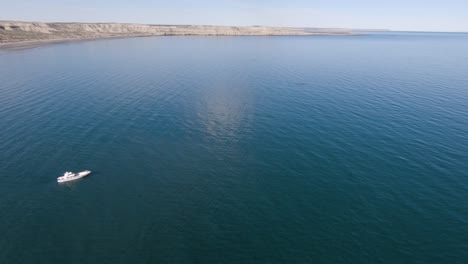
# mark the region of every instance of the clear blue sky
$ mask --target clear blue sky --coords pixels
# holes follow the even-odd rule
[[[270,0],[200,0],[196,1],[180,0],[153,1],[143,0],[124,1],[120,0],[0,0],[0,20],[49,21],[102,22],[124,22],[166,24],[200,24],[223,25],[260,25],[283,26],[336,27],[361,28],[383,28],[395,30],[453,31],[468,31],[468,0],[356,0],[290,0],[286,1]]]

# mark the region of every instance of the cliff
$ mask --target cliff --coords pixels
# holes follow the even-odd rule
[[[217,35],[236,36],[240,35],[247,36],[297,35],[347,35],[352,34],[350,30],[344,29],[318,29],[273,27],[259,26],[238,27],[230,26],[208,26],[186,25],[159,25],[139,24],[117,23],[48,23],[30,22],[0,21],[0,43],[16,43],[32,41],[48,41],[103,38],[137,36],[185,35],[199,35],[210,36]]]

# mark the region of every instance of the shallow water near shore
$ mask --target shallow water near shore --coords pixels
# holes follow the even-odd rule
[[[468,34],[387,33],[347,37],[150,37],[68,43],[0,54],[0,255],[0,263],[383,263],[468,263]],[[78,181],[59,185],[55,179],[66,171],[86,170],[94,171],[91,175]]]

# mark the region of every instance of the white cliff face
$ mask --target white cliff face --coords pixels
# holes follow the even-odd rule
[[[44,23],[28,22],[0,21],[0,43],[6,43],[37,40],[71,39],[90,38],[99,38],[125,36],[148,36],[171,35],[253,35],[261,36],[274,35],[297,35],[350,34],[350,30],[326,30],[315,32],[308,32],[307,30],[298,28],[288,28],[257,26],[242,27],[220,26],[169,25],[154,25],[138,24],[116,23]]]
[[[18,31],[18,32],[22,31],[35,32],[46,33],[50,33],[53,29],[48,26],[47,24],[43,23],[20,22],[0,22],[0,30],[13,31]]]

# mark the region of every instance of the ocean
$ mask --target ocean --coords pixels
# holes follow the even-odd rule
[[[468,34],[388,32],[356,36],[211,37],[192,36],[135,38],[66,43],[25,50],[0,53],[0,263],[113,263],[468,263]],[[59,185],[55,179],[66,171],[87,170],[94,171],[87,178]]]

